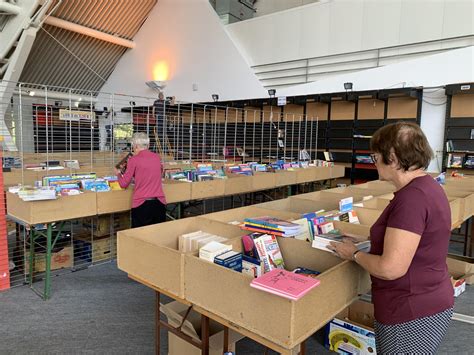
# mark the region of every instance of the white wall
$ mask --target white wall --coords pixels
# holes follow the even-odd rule
[[[429,41],[474,34],[474,0],[392,0],[388,1],[360,0],[327,0],[225,26],[228,32],[247,60],[252,66],[298,59],[316,57],[402,45],[425,41]]]
[[[101,91],[114,93],[118,92],[155,98],[158,94],[146,86],[145,82],[153,79],[153,66],[160,61],[165,61],[169,67],[169,75],[165,92],[165,96],[176,96],[177,100],[190,102],[211,101],[211,94],[218,93],[221,100],[230,99],[260,97],[267,94],[227,34],[217,15],[207,0],[159,0],[142,27],[135,37],[136,47],[123,56]],[[198,91],[193,91],[193,84],[197,84]]]
[[[421,115],[421,127],[427,138],[434,153],[434,158],[431,162],[427,170],[430,172],[440,172],[442,167],[442,156],[444,141],[445,118],[446,112],[446,104],[447,100],[444,88],[423,89],[423,99]]]

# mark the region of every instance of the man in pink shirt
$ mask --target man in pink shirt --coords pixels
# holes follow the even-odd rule
[[[166,221],[166,202],[162,184],[162,175],[161,160],[159,156],[149,150],[149,137],[144,133],[134,133],[132,139],[133,156],[128,159],[126,171],[122,174],[118,169],[115,170],[119,183],[122,188],[127,188],[134,179],[134,189],[131,214],[132,216],[132,228],[140,227]]]

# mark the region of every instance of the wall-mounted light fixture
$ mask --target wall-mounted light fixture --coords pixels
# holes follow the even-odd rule
[[[155,90],[161,91],[162,90],[166,87],[166,83],[165,81],[151,80],[152,81],[147,81],[146,84],[149,87]]]
[[[219,95],[217,94],[213,94],[211,95],[214,102],[217,102],[219,99]]]
[[[348,90],[352,90],[353,88],[353,83],[351,82],[348,82],[344,83],[344,88],[346,91],[347,92]]]
[[[268,93],[271,98],[274,97],[275,97],[276,93],[276,89],[270,89],[269,88]]]

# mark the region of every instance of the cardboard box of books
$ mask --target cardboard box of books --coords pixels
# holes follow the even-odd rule
[[[70,196],[61,196],[54,200],[30,201],[24,201],[16,194],[7,192],[7,210],[9,215],[28,224],[36,224],[54,222],[58,221],[74,219],[96,215],[96,193],[90,192],[85,192],[78,195]]]
[[[379,198],[371,198],[371,199],[361,202],[361,205],[365,208],[367,208],[379,210],[383,210],[389,205],[390,201],[391,200]]]
[[[349,197],[353,197],[354,202],[359,201],[373,197],[376,192],[364,189],[354,189],[352,185],[348,187],[342,187],[329,189],[320,191],[323,197],[326,197],[334,195],[332,198],[336,198],[340,199]]]
[[[393,192],[395,189],[394,185],[388,183],[376,181],[366,183],[362,184],[352,185],[348,187],[351,190],[356,191],[360,194],[371,195],[375,196]]]
[[[216,178],[218,179],[203,181],[193,182],[191,185],[191,199],[193,200],[210,198],[223,196],[224,195],[226,179]]]
[[[325,339],[325,346],[330,350],[342,354],[346,354],[369,355],[376,354],[375,336],[373,327],[374,321],[374,315],[373,304],[358,300],[353,303],[330,322],[327,326],[327,335]]]
[[[313,199],[314,200],[309,199],[301,198],[302,194],[284,199],[267,202],[255,205],[257,207],[267,209],[286,211],[300,214],[319,211],[323,210],[326,211],[330,211],[338,208],[338,202],[333,201]]]
[[[285,269],[290,271],[300,267],[322,272],[317,277],[320,281],[319,285],[312,289],[301,298],[295,301],[250,287],[252,277],[211,263],[190,254],[185,255],[185,271],[186,299],[195,304],[243,328],[258,334],[272,342],[291,350],[323,326],[357,298],[360,289],[364,291],[370,287],[368,275],[355,263],[341,260],[330,253],[313,248],[305,241],[289,238],[277,238]],[[277,251],[271,247],[273,254]]]
[[[201,315],[193,310],[189,313],[183,323],[183,319],[189,306],[175,301],[160,306],[160,310],[167,318],[168,323],[172,326],[177,328],[181,326],[181,329],[185,334],[198,341],[201,341]],[[185,341],[171,332],[167,332],[168,336],[168,355],[201,355],[201,349]],[[209,355],[222,355],[224,352],[224,329],[222,325],[214,321],[210,320],[209,328]],[[229,336],[228,351],[235,352],[235,348],[236,342],[245,337],[230,329]]]
[[[253,191],[253,176],[248,176],[236,174],[228,174],[228,178],[225,181],[225,190],[224,195],[232,195],[244,193],[248,192]]]
[[[275,176],[275,183],[276,187],[293,185],[297,183],[297,176],[295,172],[293,171],[281,170],[277,170],[274,172]]]
[[[232,224],[237,226],[243,223],[245,218],[252,217],[267,216],[279,218],[285,220],[290,220],[297,219],[301,218],[301,214],[282,210],[265,209],[258,206],[260,205],[251,205],[253,206],[248,206],[207,214],[202,216],[202,218],[218,221],[229,224]]]
[[[189,201],[191,198],[191,189],[192,183],[183,181],[169,180],[167,179],[163,181],[163,189],[165,194],[166,202],[168,203],[172,203],[185,201]]]
[[[12,186],[20,184],[25,185],[34,185],[35,181],[39,180],[37,172],[25,169],[23,171],[20,169],[12,169],[11,172],[3,172],[3,182],[4,186]]]
[[[180,236],[200,231],[228,239],[222,243],[232,244],[232,239],[246,234],[240,228],[200,217],[192,217],[139,228],[131,229],[118,232],[117,259],[119,269],[177,297],[184,298],[184,252],[179,250]],[[240,238],[237,238],[237,243],[240,243]]]
[[[132,205],[132,201],[133,189],[131,188],[121,190],[113,190],[106,192],[102,192],[96,193],[97,203],[97,214],[105,214],[117,212],[130,210]]]
[[[252,181],[252,190],[254,191],[270,189],[275,188],[276,184],[276,177],[274,173],[268,172],[254,172],[253,178]]]
[[[447,260],[447,264],[450,274],[456,278],[464,278],[469,286],[470,285],[474,284],[474,258],[456,255],[448,254]]]
[[[317,180],[317,173],[318,169],[321,169],[318,167],[308,167],[306,168],[300,168],[295,170],[296,176],[296,183],[300,184],[301,183],[305,183],[323,179],[325,178],[321,177]],[[328,179],[330,176],[330,172],[328,168],[327,173]],[[323,169],[324,169],[324,167],[320,167]],[[323,175],[322,173],[321,176]]]
[[[73,266],[74,257],[73,252],[73,247],[69,245],[57,251],[52,253],[51,258],[51,270],[57,270],[63,268],[69,268]],[[46,269],[46,253],[35,252],[35,256],[34,267],[34,272],[44,272]],[[29,257],[30,253],[28,249],[25,254],[25,272],[29,274]]]
[[[330,168],[330,178],[335,178],[344,177],[345,173],[345,167],[341,165],[337,165],[337,164],[331,167]]]
[[[474,213],[474,191],[468,191],[448,186],[443,186],[447,196],[453,198],[461,198],[461,207],[460,205],[461,210],[460,217],[463,221],[471,217]]]

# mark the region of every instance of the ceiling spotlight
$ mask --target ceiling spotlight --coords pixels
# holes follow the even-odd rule
[[[35,91],[27,91],[29,96],[35,96]]]
[[[136,106],[136,102],[134,101],[130,101],[129,104],[131,106]]]
[[[219,95],[217,94],[213,94],[211,95],[214,102],[217,102],[219,99]]]
[[[270,97],[275,97],[276,91],[276,89],[270,89],[269,88],[268,93]]]
[[[346,91],[351,90],[352,90],[353,86],[353,83],[351,82],[347,82],[345,83],[344,84],[344,88]]]
[[[146,84],[149,87],[155,90],[156,90],[160,91],[164,89],[166,85],[166,82],[164,81],[153,80],[151,81],[147,81]]]

